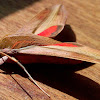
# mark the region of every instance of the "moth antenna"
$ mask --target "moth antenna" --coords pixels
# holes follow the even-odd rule
[[[16,59],[13,57],[12,57],[5,53],[1,52],[0,53],[0,54],[4,55],[10,59],[18,64],[25,72],[29,77],[29,78],[39,89],[49,97],[51,96],[45,91],[44,92],[44,88],[43,90],[39,85],[32,77],[28,72],[24,66]]]

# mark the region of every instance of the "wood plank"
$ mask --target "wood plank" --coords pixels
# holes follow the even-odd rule
[[[0,100],[32,100],[30,99],[37,100],[75,100],[79,99],[84,100],[95,100],[93,99],[99,100],[100,98],[100,65],[98,64],[82,63],[84,64],[76,65],[70,65],[62,64],[64,65],[47,64],[31,64],[25,65],[25,66],[34,79],[39,83],[41,87],[45,89],[51,96],[51,98],[49,98],[36,87],[33,83],[29,81],[27,77],[21,68],[15,64],[5,64],[1,66],[0,67]],[[68,12],[68,16],[67,25],[61,35],[65,36],[62,36],[63,40],[72,41],[76,41],[94,48],[99,49],[100,49],[100,36],[99,32],[100,28],[100,5],[99,7],[100,2],[99,0],[95,0],[95,2],[92,0],[39,0],[22,0],[18,1],[14,0],[8,0],[6,3],[5,0],[1,0],[3,1],[0,1],[0,38],[2,38],[6,35],[15,33],[19,28],[20,28],[27,22],[36,14],[41,10],[52,5],[58,4],[60,3],[64,4]]]

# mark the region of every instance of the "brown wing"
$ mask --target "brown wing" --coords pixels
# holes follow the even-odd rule
[[[54,37],[61,32],[62,28],[63,29],[66,22],[67,16],[66,10],[65,10],[64,6],[60,5],[56,5],[50,8],[47,8],[42,11],[39,13],[34,17],[25,25],[14,34],[8,36],[11,36],[9,37],[14,36],[29,35],[35,34],[36,35],[44,36],[49,37]]]
[[[89,62],[98,63],[100,64],[100,51],[89,47],[85,46],[75,43],[67,43],[69,42],[65,43],[60,43],[62,42],[58,43],[56,41],[56,43],[52,45],[42,46],[34,46],[36,45],[26,47],[24,48],[20,48],[18,51],[17,49],[18,53],[30,54],[41,55],[55,56],[58,57],[68,58],[80,60]]]

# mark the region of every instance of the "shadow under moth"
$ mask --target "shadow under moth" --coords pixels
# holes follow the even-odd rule
[[[67,58],[71,59],[75,59],[81,61],[85,61],[95,63],[99,63],[100,65],[100,51],[89,47],[84,45],[79,44],[75,42],[61,42],[53,39],[63,30],[63,29],[66,23],[67,17],[67,13],[63,5],[56,5],[52,7],[44,9],[44,10],[39,13],[34,17],[25,25],[15,33],[11,35],[5,36],[0,42],[0,53],[2,56],[2,58],[0,58],[0,64],[2,64],[9,61],[8,59],[9,59],[15,62],[22,68],[37,87],[48,96],[50,97],[50,95],[41,88],[37,83],[31,76],[25,68],[20,62],[23,62],[19,55],[16,60],[16,56],[14,57],[13,57],[9,55],[13,55],[18,54],[16,55],[24,54],[22,55],[26,54],[33,55],[32,61],[35,62],[39,62],[40,59],[43,59],[44,58],[39,58],[39,59],[35,58],[38,55],[44,55],[47,57]],[[52,58],[51,60],[53,60]]]

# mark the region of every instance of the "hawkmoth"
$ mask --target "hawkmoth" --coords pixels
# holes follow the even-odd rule
[[[44,93],[50,97],[50,95],[43,90],[36,82],[27,71],[23,65],[19,62],[24,62],[22,61],[24,60],[20,59],[20,54],[26,54],[33,55],[32,61],[35,62],[39,62],[41,58],[35,58],[39,55],[43,55],[46,57],[52,57],[63,58],[67,58],[90,62],[95,63],[99,63],[100,65],[100,51],[89,47],[75,42],[61,42],[53,39],[63,30],[63,29],[66,23],[67,17],[67,12],[63,5],[56,5],[50,8],[47,8],[42,11],[35,16],[25,25],[15,33],[11,35],[5,36],[0,42],[0,54],[4,56],[1,58],[0,59],[0,64],[3,64],[8,59],[10,59],[17,63],[19,66],[23,68],[23,69],[29,77]],[[9,55],[17,55],[17,60],[16,58],[15,60],[16,56],[14,57],[13,57]]]

